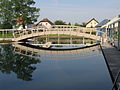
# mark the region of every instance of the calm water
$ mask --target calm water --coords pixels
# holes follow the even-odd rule
[[[35,49],[17,44],[13,45],[1,45],[0,48],[0,90],[111,90],[112,85],[112,81],[110,76],[103,56],[99,46],[83,49],[73,50],[61,51],[45,50],[39,49]]]

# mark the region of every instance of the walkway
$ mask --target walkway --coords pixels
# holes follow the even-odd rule
[[[103,45],[102,46],[103,50],[108,63],[111,71],[113,75],[114,79],[115,78],[117,74],[120,69],[120,51],[119,51],[114,47],[113,47],[107,43]],[[120,80],[120,75],[119,77],[119,82]]]
[[[81,37],[90,38],[96,40],[100,40],[101,42],[103,38],[100,36],[98,36],[98,33],[101,32],[96,30],[93,28],[94,29],[89,28],[91,29],[87,28],[89,29],[85,28],[87,29],[79,28],[74,28],[76,29],[72,28],[73,29],[69,28],[59,28],[55,29],[57,28],[46,29],[40,28],[42,29],[34,29],[26,30],[28,29],[22,30],[20,30],[14,31],[14,41],[18,41],[34,37],[44,35],[50,35],[48,34],[54,35],[52,34],[58,35],[59,38],[60,34],[64,35],[77,36]],[[103,35],[105,36],[104,33]]]

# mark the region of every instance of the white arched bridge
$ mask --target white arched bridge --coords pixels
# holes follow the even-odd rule
[[[58,35],[59,38],[60,34],[63,34],[71,36],[76,36],[88,38],[95,40],[98,40],[104,42],[105,40],[105,36],[106,36],[104,32],[101,33],[104,33],[100,36],[97,34],[102,31],[99,31],[94,28],[86,28],[78,27],[76,28],[53,28],[45,29],[47,28],[42,28],[34,29],[36,28],[28,29],[17,30],[13,29],[9,30],[10,29],[0,30],[0,31],[2,35],[0,39],[2,40],[3,38],[4,40],[11,39],[13,41],[19,41],[27,39],[34,37],[45,35],[49,35],[49,34],[53,35],[54,34]],[[10,37],[4,36],[7,35]],[[12,37],[9,36],[10,34]]]

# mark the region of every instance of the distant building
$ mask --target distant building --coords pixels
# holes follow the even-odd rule
[[[95,26],[97,27],[101,27],[109,22],[111,20],[105,19],[104,20],[100,22],[100,23]]]
[[[39,27],[40,26],[44,26],[46,28],[52,28],[50,27],[54,24],[48,19],[46,18],[42,20],[37,24],[36,25],[38,29]]]
[[[118,15],[118,16],[112,19],[106,24],[101,27],[107,34],[106,36],[107,40],[108,41],[119,50],[120,50],[120,15]]]
[[[100,23],[95,19],[94,18],[92,19],[88,22],[86,24],[87,29],[88,28],[92,28],[96,27],[97,23],[98,24]]]

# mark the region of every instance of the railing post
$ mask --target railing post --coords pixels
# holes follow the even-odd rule
[[[70,28],[70,44],[72,44],[72,28]]]
[[[84,36],[83,37],[83,45],[85,45]]]
[[[48,42],[48,38],[46,33],[46,44]],[[44,30],[47,32],[47,29]]]
[[[4,38],[4,29],[2,32],[2,38]]]
[[[98,36],[98,31],[96,29],[96,36]]]
[[[13,38],[17,38],[15,36],[14,30],[12,31],[13,33]]]
[[[5,38],[9,38],[7,36],[7,28],[5,31]]]
[[[57,30],[58,32],[58,44],[60,44],[60,38],[59,35],[60,37],[59,33],[59,29]]]

